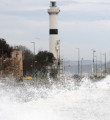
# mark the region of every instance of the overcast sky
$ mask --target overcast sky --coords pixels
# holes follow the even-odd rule
[[[110,0],[57,0],[57,6],[60,7],[61,12],[60,13],[58,17],[59,21],[59,38],[61,42],[61,55],[64,59],[73,60],[77,60],[77,49],[75,48],[80,48],[81,56],[85,59],[92,59],[92,53],[91,49],[95,49],[97,51],[96,55],[98,56],[98,59],[100,59],[100,53],[102,53],[106,52],[107,54],[107,59],[110,60]],[[36,53],[40,50],[48,50],[49,46],[49,36],[48,32],[49,26],[49,16],[47,12],[48,7],[49,9],[50,1],[48,0],[0,0],[0,38],[2,38],[6,39],[9,44],[14,45],[24,45],[33,50],[33,46],[31,42],[36,42]]]

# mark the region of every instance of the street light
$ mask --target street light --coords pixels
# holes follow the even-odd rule
[[[93,51],[93,65],[92,70],[93,76],[95,72],[94,71],[94,56],[96,51],[94,49],[90,49]]]
[[[34,54],[33,63],[33,67],[32,65],[33,69],[34,76],[35,78],[35,42],[31,42],[34,46]]]
[[[79,48],[75,48],[78,50],[78,76],[80,72],[80,49]]]
[[[83,65],[83,57],[81,60],[81,76],[82,78],[82,73],[83,69],[82,71]]]
[[[58,48],[59,58],[59,62],[60,60],[60,40],[58,40]]]
[[[96,78],[97,76],[97,56],[95,56],[96,60]]]
[[[105,77],[107,72],[106,68],[106,53],[103,54],[105,58]]]
[[[102,77],[102,53],[100,53],[100,65],[101,75]]]
[[[57,43],[58,49],[58,56],[59,54],[58,63],[58,67],[59,79],[60,77],[60,67],[61,69],[60,65],[61,67],[60,55],[60,40],[58,40],[58,45]]]
[[[34,56],[35,54],[35,42],[31,42],[34,46]]]

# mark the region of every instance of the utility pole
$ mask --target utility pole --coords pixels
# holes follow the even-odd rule
[[[96,78],[97,76],[97,56],[95,56],[96,60]]]
[[[93,54],[93,72],[92,70],[93,76],[95,72],[94,65],[94,60],[95,52],[97,52],[93,49],[92,48]]]
[[[32,65],[33,69],[34,76],[35,78],[35,42],[30,42],[32,43],[34,47],[33,46],[34,50],[34,54],[33,63],[33,67]]]
[[[78,76],[80,73],[80,50],[81,49],[77,48],[78,52]]]
[[[102,77],[102,53],[100,53],[100,65],[101,75]]]
[[[83,57],[81,60],[81,76],[82,78],[82,73],[83,69],[82,71],[83,67]]]
[[[107,73],[106,67],[106,53],[103,54],[105,58],[105,77]]]
[[[58,40],[58,47],[57,45],[58,49],[58,55],[59,53],[58,63],[58,69],[59,79],[60,81],[60,71],[61,67],[59,66],[61,66],[60,53],[60,40]]]

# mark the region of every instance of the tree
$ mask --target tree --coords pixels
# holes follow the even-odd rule
[[[53,54],[49,52],[45,51],[41,51],[35,56],[36,66],[37,70],[45,70],[47,66],[52,66],[52,64],[53,64],[55,59]]]
[[[6,43],[5,39],[0,39],[0,59],[2,57],[6,58],[7,57],[11,57],[11,53],[13,49],[14,48],[10,47],[10,45]]]
[[[32,64],[33,66],[33,61],[34,57],[33,53],[27,48],[25,46],[19,45],[21,46],[15,46],[14,48],[22,51],[23,55],[23,72],[24,76],[27,75],[32,75],[33,71],[32,66],[33,68]]]
[[[31,75],[33,71],[32,70],[33,57],[35,56],[33,54],[30,50],[26,49],[25,49],[23,57],[23,65],[24,75],[29,74],[27,75]]]
[[[14,48],[10,47],[10,45],[6,43],[5,39],[0,38],[0,70],[2,70],[6,68],[7,66],[4,65],[4,61],[6,57],[7,58],[11,57],[11,53],[13,49]]]

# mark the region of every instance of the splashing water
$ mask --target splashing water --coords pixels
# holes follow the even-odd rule
[[[79,83],[75,82],[75,80],[71,80],[59,82],[53,84],[49,84],[43,85],[23,83],[19,84],[15,83],[12,81],[1,81],[0,84],[0,120],[110,120],[110,76],[109,76],[103,80],[96,82],[90,81],[89,79],[85,78]]]

